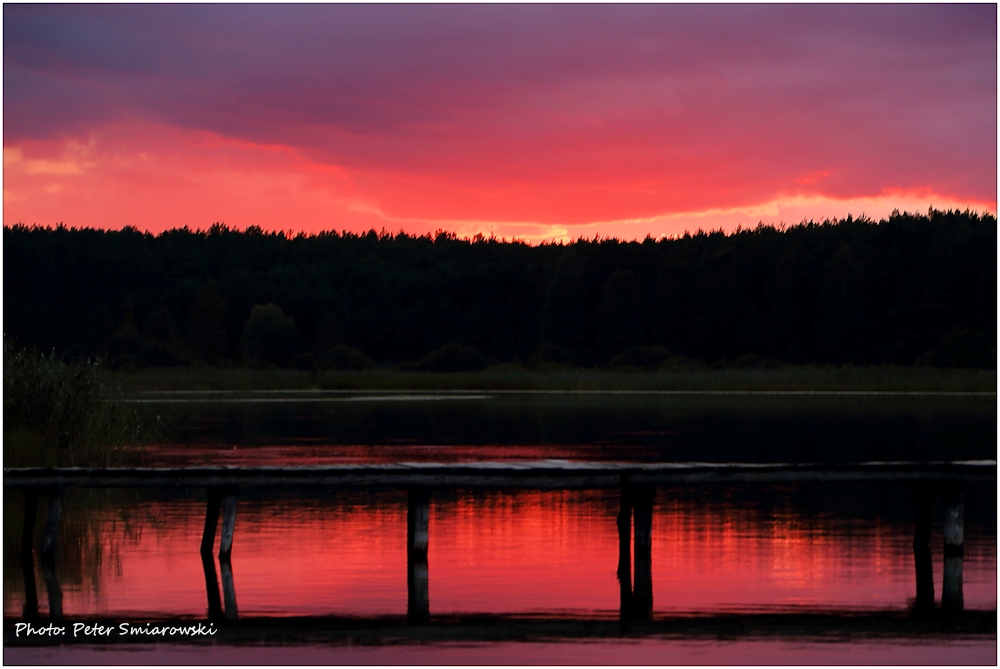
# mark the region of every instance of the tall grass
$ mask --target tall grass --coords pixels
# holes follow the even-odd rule
[[[89,361],[66,364],[53,355],[44,355],[18,348],[5,338],[3,356],[4,467],[40,466],[111,466],[135,463],[138,459],[139,445],[150,430],[133,407],[122,401],[120,390],[98,379],[98,364]]]

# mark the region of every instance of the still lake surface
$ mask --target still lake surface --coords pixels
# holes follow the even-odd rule
[[[618,490],[433,490],[430,500],[427,591],[432,627],[437,621],[449,635],[414,636],[407,631],[407,494],[405,490],[246,490],[239,499],[231,564],[204,564],[198,551],[204,521],[205,491],[69,490],[55,568],[65,620],[206,620],[211,587],[220,572],[231,626],[285,619],[284,632],[231,643],[91,644],[5,648],[5,661],[67,663],[564,663],[996,663],[996,486],[967,485],[962,585],[964,616],[986,621],[986,630],[965,626],[914,628],[909,623],[916,601],[914,492],[907,484],[789,484],[656,489],[651,522],[652,613],[644,623],[618,627],[622,604],[619,579]],[[364,463],[564,460],[630,462],[844,462],[996,459],[996,395],[569,393],[482,393],[407,392],[159,393],[135,396],[143,410],[162,417],[169,438],[149,449],[149,465],[306,465]],[[37,558],[28,566],[17,559],[22,496],[5,491],[4,615],[7,624],[32,614],[25,579],[36,582],[38,618],[51,615],[49,573]],[[936,608],[940,609],[944,566],[941,500],[934,501],[931,547]],[[295,634],[301,626],[349,630],[321,639]]]

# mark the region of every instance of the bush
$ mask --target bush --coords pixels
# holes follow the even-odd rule
[[[5,338],[3,363],[4,445],[4,466],[108,466],[134,460],[138,451],[136,447],[148,433],[135,409],[122,402],[119,392],[102,384],[97,378],[97,364],[91,362],[63,363],[52,354],[48,356],[17,349]]]
[[[622,352],[612,357],[608,364],[609,367],[634,367],[649,370],[658,368],[671,357],[667,349],[660,346],[639,346],[635,345],[629,347]]]
[[[352,370],[361,370],[374,368],[375,363],[359,350],[346,345],[339,345],[328,350],[316,357],[317,366],[321,369]]]
[[[551,343],[541,342],[534,350],[528,361],[529,368],[536,368],[554,365],[570,367],[574,366],[574,359],[570,352],[564,347]]]
[[[290,361],[289,366],[290,368],[300,370],[310,370],[314,368],[315,364],[315,357],[312,352],[308,352],[297,355]]]
[[[779,361],[760,357],[754,354],[748,354],[738,358],[732,365],[734,368],[745,369],[775,369],[786,366]]]
[[[239,347],[241,354],[247,358],[256,358],[282,366],[287,365],[294,357],[305,349],[305,341],[297,332],[294,319],[285,315],[281,308],[272,303],[254,306],[245,325]]]
[[[697,371],[706,369],[706,365],[699,359],[685,356],[672,356],[661,364],[660,370],[678,372]]]
[[[435,350],[411,366],[413,370],[431,372],[470,372],[483,370],[490,365],[491,360],[474,347],[463,347],[457,343],[452,343]]]
[[[190,365],[193,361],[190,355],[185,353],[178,341],[168,343],[158,340],[142,340],[137,355],[140,363],[136,366],[149,367],[159,367],[182,366]]]

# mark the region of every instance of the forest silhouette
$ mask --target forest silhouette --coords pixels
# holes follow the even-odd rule
[[[864,218],[706,233],[638,242],[598,239],[536,246],[481,237],[466,241],[444,231],[434,235],[323,233],[314,236],[232,230],[218,223],[205,232],[179,228],[155,235],[128,228],[118,231],[17,225],[4,228],[4,324],[6,336],[22,347],[55,352],[66,359],[98,357],[115,369],[198,364],[362,370],[377,364],[427,371],[472,371],[509,361],[536,368],[625,366],[648,369],[796,364],[874,364],[996,368],[996,217],[932,209],[925,215],[898,213],[878,222]]]

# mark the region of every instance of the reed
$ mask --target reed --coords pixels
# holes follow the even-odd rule
[[[46,355],[18,348],[5,338],[3,359],[4,467],[43,466],[108,466],[136,463],[140,452],[140,444],[153,432],[153,426],[142,419],[134,407],[122,401],[121,390],[98,378],[98,363],[88,361],[67,364],[52,354]]]

